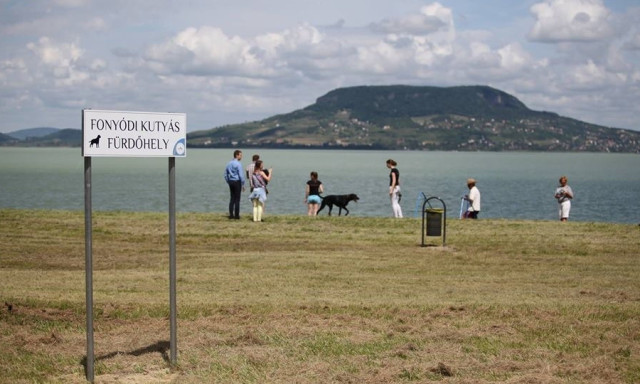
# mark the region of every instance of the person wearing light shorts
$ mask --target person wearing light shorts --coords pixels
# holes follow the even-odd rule
[[[257,160],[255,163],[254,172],[252,178],[253,191],[249,197],[253,205],[253,222],[263,222],[264,205],[267,199],[267,192],[266,184],[270,181],[273,174],[273,169],[263,170],[263,164],[262,160]]]
[[[559,186],[556,188],[554,196],[557,200],[559,205],[558,211],[559,217],[562,222],[568,221],[570,211],[571,207],[571,201],[573,198],[573,192],[571,188],[568,184],[568,178],[564,175],[559,178]]]
[[[310,174],[310,180],[307,181],[305,191],[305,202],[308,208],[308,216],[317,216],[318,209],[322,199],[320,196],[323,192],[323,188],[322,183],[318,178],[318,173],[313,170]]]
[[[402,210],[400,205],[401,195],[402,197],[400,186],[400,173],[397,167],[397,162],[392,159],[387,159],[386,164],[387,168],[390,169],[389,180],[389,194],[391,202],[393,215],[394,218],[403,218]]]

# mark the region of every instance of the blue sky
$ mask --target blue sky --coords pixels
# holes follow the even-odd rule
[[[573,118],[607,126],[640,130],[640,4],[635,0],[442,0],[437,2],[410,0],[181,0],[47,0],[0,0],[0,132],[43,126],[79,128],[82,108],[186,113],[190,131],[263,118],[305,107],[330,90],[343,86],[398,84],[445,86],[486,84],[513,94],[532,109],[551,111]]]

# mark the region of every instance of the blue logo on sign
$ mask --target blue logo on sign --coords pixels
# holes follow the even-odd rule
[[[176,156],[184,156],[186,152],[186,142],[185,138],[181,138],[183,139],[178,140],[175,145],[173,151],[173,155]]]

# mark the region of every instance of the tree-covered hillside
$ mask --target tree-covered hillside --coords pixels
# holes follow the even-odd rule
[[[76,129],[68,128],[64,129],[46,128],[38,128],[34,129],[28,129],[21,131],[17,131],[18,134],[10,136],[4,135],[8,139],[4,140],[0,135],[0,145],[9,146],[38,147],[77,147],[81,146],[82,137],[82,133],[80,129]]]
[[[234,146],[283,147],[439,150],[507,150],[640,152],[640,132],[599,126],[560,116],[550,112],[533,111],[516,98],[502,91],[487,86],[466,86],[445,88],[406,86],[364,86],[336,89],[317,99],[316,103],[299,110],[250,123],[232,125],[190,133],[188,137],[188,145],[198,147],[223,147]]]
[[[213,148],[222,147],[317,148],[439,150],[488,151],[584,151],[640,153],[640,132],[600,126],[561,116],[555,113],[532,110],[514,96],[488,86],[464,86],[444,88],[439,87],[394,85],[396,86],[362,86],[336,89],[318,98],[315,103],[299,110],[248,123],[229,125],[189,133],[186,140],[189,147]],[[80,146],[82,133],[79,129],[60,129],[51,134],[19,140],[0,134],[0,146]],[[32,135],[34,130],[25,130]]]

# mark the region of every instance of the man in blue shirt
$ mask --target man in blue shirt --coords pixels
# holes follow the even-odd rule
[[[229,186],[230,191],[229,214],[229,219],[239,219],[241,193],[244,191],[245,178],[243,174],[243,168],[241,163],[242,155],[242,151],[238,150],[234,150],[234,159],[228,163],[225,169],[224,177]]]

